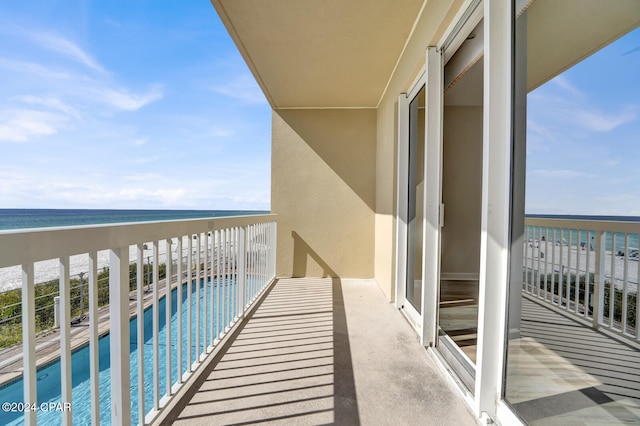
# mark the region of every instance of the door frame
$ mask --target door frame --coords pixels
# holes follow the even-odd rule
[[[396,249],[396,307],[402,311],[418,334],[422,335],[422,325],[421,315],[406,298],[407,270],[409,265],[408,252],[408,229],[409,173],[410,104],[426,83],[426,71],[424,66],[410,87],[408,93],[401,93],[398,98],[398,131],[397,186]],[[424,142],[426,147],[426,137]]]
[[[412,84],[408,93],[400,94],[398,100],[398,137],[396,247],[396,307],[403,312],[418,334],[422,346],[434,346],[437,335],[437,318],[439,282],[438,277],[440,266],[441,180],[442,126],[443,71],[441,50],[435,47],[428,47],[425,56],[425,65]],[[422,286],[421,311],[417,312],[406,299],[406,287],[408,259],[408,214],[409,114],[409,105],[423,87],[425,88],[425,135],[424,166],[423,222],[422,245],[423,249],[422,264]]]

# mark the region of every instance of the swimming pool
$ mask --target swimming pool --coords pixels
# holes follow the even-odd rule
[[[218,325],[228,325],[237,314],[237,303],[228,303],[236,300],[236,284],[233,278],[223,280],[206,281],[207,299],[204,294],[205,285],[204,280],[200,280],[200,330],[196,329],[195,313],[197,285],[193,281],[191,302],[193,321],[189,322],[188,315],[188,295],[187,284],[183,284],[182,293],[182,343],[178,345],[177,338],[178,317],[177,312],[177,287],[171,293],[171,341],[168,346],[171,350],[172,374],[171,383],[176,383],[178,378],[177,357],[178,347],[182,347],[182,361],[181,372],[186,372],[189,360],[187,354],[188,345],[187,334],[190,325],[192,336],[191,362],[195,362],[197,355],[205,351],[205,343],[211,340],[211,316],[213,312],[213,335],[216,336],[222,331]],[[88,344],[72,352],[72,418],[74,424],[91,424],[89,345]],[[99,339],[99,360],[100,418],[102,424],[111,424],[110,347],[110,339],[108,334]],[[46,402],[61,403],[61,370],[59,360],[37,369],[37,405]],[[149,308],[144,311],[144,387],[145,413],[150,412],[153,407],[153,351],[154,341],[152,333],[153,309]],[[130,323],[131,423],[138,424],[138,363],[137,318],[133,318]],[[159,355],[159,385],[161,396],[165,392],[167,382],[165,365],[167,352],[166,329],[166,300],[163,296],[159,301],[159,333],[158,337]],[[19,379],[0,388],[0,402],[23,402],[23,380]],[[61,415],[60,411],[38,411],[37,418],[38,424],[60,424]],[[0,425],[15,425],[24,424],[23,414],[0,411]],[[230,309],[225,312],[215,309],[223,303],[222,296]],[[196,335],[200,332],[200,348],[195,347]],[[213,307],[211,303],[211,291],[213,291]]]

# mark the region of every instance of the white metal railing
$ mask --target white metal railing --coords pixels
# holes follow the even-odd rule
[[[640,270],[638,263],[638,240],[640,236],[640,222],[556,219],[544,218],[525,218],[523,292],[592,323],[594,328],[604,328],[627,339],[640,341],[640,310],[638,306],[638,283],[640,279]]]
[[[98,272],[104,268],[99,262],[101,251],[108,250],[110,370],[111,424],[128,425],[136,416],[141,424],[151,422],[196,370],[275,277],[276,215],[261,215],[206,219],[41,229],[37,230],[0,232],[0,268],[20,266],[22,270],[23,403],[35,407],[44,401],[38,401],[38,392],[34,289],[38,262],[59,259],[60,317],[59,349],[61,402],[63,407],[72,407],[72,361],[69,277],[69,258],[81,255],[88,257],[88,302],[91,423],[100,424],[100,403],[99,362],[106,355],[99,352],[99,319],[105,314],[98,307]],[[145,298],[144,273],[144,249],[152,250],[152,296]],[[38,410],[24,412],[24,424],[37,424]],[[72,424],[72,411],[63,409],[59,414],[60,424]],[[137,349],[137,369],[131,372],[130,351],[134,341]],[[152,398],[145,394],[145,382],[153,384]],[[150,312],[152,316],[151,334],[145,320]],[[132,287],[136,294],[132,308],[130,300]],[[165,267],[165,278],[161,280],[160,268]],[[135,315],[137,325],[134,329],[130,322]],[[159,314],[163,308],[165,312],[164,319]],[[129,281],[135,274],[134,285]],[[144,345],[152,347],[148,353]],[[164,323],[164,334],[159,330]]]

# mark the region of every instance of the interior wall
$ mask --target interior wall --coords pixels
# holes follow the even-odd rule
[[[376,130],[376,112],[372,109],[305,110],[274,110],[272,117],[272,170],[271,210],[278,215],[277,276],[373,278],[375,204]]]
[[[480,264],[481,212],[482,172],[483,114],[482,106],[444,106],[443,141],[443,182],[444,224],[441,236],[441,268],[442,274],[471,274],[477,278]]]

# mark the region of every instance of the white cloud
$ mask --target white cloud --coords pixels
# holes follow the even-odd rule
[[[574,86],[564,75],[560,74],[551,81],[566,92],[574,96],[579,97],[584,97],[584,93]]]
[[[250,74],[243,74],[228,82],[222,85],[217,85],[211,88],[213,92],[235,99],[248,104],[262,104],[266,103],[265,97],[260,88]]]
[[[636,116],[635,112],[631,108],[627,108],[623,111],[611,114],[600,111],[594,108],[589,110],[583,109],[578,109],[573,111],[572,114],[578,124],[588,129],[601,132],[605,132],[610,131],[628,122],[635,120]]]
[[[85,66],[101,73],[106,73],[106,71],[92,56],[76,44],[56,33],[48,32],[31,31],[26,35],[39,45],[44,48],[61,54]]]
[[[212,135],[215,137],[227,137],[232,136],[236,133],[233,130],[221,128],[214,128],[212,131]]]
[[[157,86],[152,87],[146,94],[136,94],[124,89],[117,89],[105,86],[103,87],[97,87],[93,90],[98,97],[98,100],[110,106],[121,110],[132,111],[138,110],[146,105],[162,98],[163,94],[161,88]]]
[[[32,95],[21,95],[12,97],[11,100],[15,100],[34,105],[40,105],[56,110],[61,111],[67,114],[77,116],[76,110],[72,107],[66,104],[59,99],[51,96],[46,96],[44,97]]]
[[[15,72],[18,76],[26,74],[39,77],[46,80],[67,80],[73,78],[69,73],[60,71],[55,71],[50,67],[44,66],[38,63],[22,61],[12,59],[4,57],[0,57],[0,68],[2,68]]]
[[[61,115],[35,110],[26,110],[16,110],[0,112],[0,142],[27,142],[32,137],[46,136],[56,134],[60,125],[67,119]]]
[[[530,174],[547,178],[567,178],[590,177],[596,177],[596,175],[574,170],[556,170],[539,169],[535,170],[531,170]]]
[[[161,176],[161,175],[157,173],[146,173],[144,174],[136,174],[132,175],[124,176],[124,179],[130,181],[135,181],[156,180],[162,177]]]
[[[149,141],[145,138],[137,138],[133,140],[132,143],[135,146],[140,146],[145,144]]]

